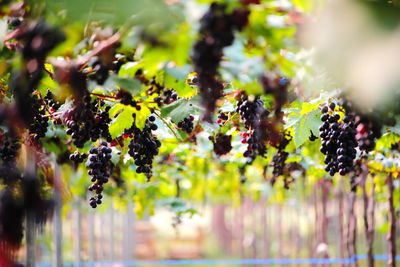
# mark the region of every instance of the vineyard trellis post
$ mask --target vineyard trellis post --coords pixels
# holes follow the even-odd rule
[[[60,185],[61,181],[61,171],[59,166],[55,161],[54,166],[54,184],[55,182],[54,191],[54,199],[55,203],[54,210],[53,236],[54,247],[53,256],[53,267],[62,267],[62,261],[63,263],[62,254],[62,204],[61,189]]]
[[[35,267],[36,256],[35,249],[36,232],[35,219],[35,213],[29,209],[26,213],[26,220],[25,218],[26,226],[26,267]],[[25,166],[25,174],[27,174],[23,179],[36,179],[35,175],[29,175],[36,173],[36,159],[35,154],[31,151],[29,147],[24,146],[25,160],[24,164]]]
[[[391,173],[387,178],[388,196],[388,212],[389,224],[390,226],[388,236],[389,252],[389,256],[388,265],[391,267],[396,267],[396,215],[394,205],[394,188],[393,177]]]
[[[74,219],[73,217],[74,223],[74,230],[73,234],[74,246],[74,259],[75,263],[74,266],[76,267],[80,267],[81,265],[81,251],[82,247],[81,242],[81,216],[80,201],[78,200],[77,199],[75,203],[76,205],[74,209]]]

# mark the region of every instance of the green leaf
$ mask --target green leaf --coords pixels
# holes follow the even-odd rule
[[[109,110],[110,117],[114,117],[111,122],[109,128],[110,133],[113,139],[122,134],[124,130],[131,127],[134,122],[137,128],[142,129],[144,128],[146,120],[151,113],[150,109],[147,107],[142,105],[139,111],[135,108],[131,106],[127,105],[120,104],[116,104]],[[136,119],[134,120],[133,114],[135,114]]]
[[[301,119],[296,122],[294,126],[294,143],[296,147],[296,148],[302,145],[308,138],[311,134],[310,131],[312,131],[315,136],[319,136],[319,131],[318,129],[321,124],[320,117],[321,114],[319,110],[314,110],[302,116]]]
[[[223,112],[233,112],[235,111],[235,107],[233,103],[227,102],[226,102],[221,106],[220,110]]]
[[[261,85],[258,80],[259,79],[246,79],[246,82],[242,82],[237,80],[235,80],[232,82],[234,87],[237,88],[242,88],[245,90],[247,94],[252,95],[258,95],[263,93],[263,89]]]
[[[293,0],[293,4],[298,7],[298,8],[304,12],[308,12],[312,11],[314,4],[312,0]]]
[[[118,87],[125,90],[129,92],[134,96],[136,96],[141,91],[142,87],[142,85],[140,81],[134,78],[126,77],[120,77],[116,75],[112,75],[110,78],[115,82]]]
[[[196,90],[187,84],[186,79],[189,73],[190,73],[190,69],[189,66],[186,66],[181,68],[177,68],[176,66],[172,67],[168,67],[168,63],[164,68],[164,78],[163,82],[165,87],[169,88],[173,88],[178,94],[181,97],[189,97],[193,96],[196,92]]]
[[[122,65],[118,73],[119,76],[122,77],[134,77],[135,75],[137,70],[141,69],[143,66],[143,64],[144,63],[135,61],[136,62],[129,62],[125,64]]]
[[[46,0],[34,0],[33,7],[41,7],[45,6],[48,11],[54,14],[61,14],[61,17],[70,23],[76,22],[99,21],[106,23],[116,23],[114,24],[126,23],[129,19],[136,25],[140,25],[147,26],[155,24],[160,24],[164,26],[173,25],[179,19],[178,12],[171,7],[160,0],[137,0],[133,1],[125,0],[116,0],[112,1],[104,0],[93,0],[89,1],[69,0],[58,1]]]
[[[136,115],[135,124],[137,128],[142,129],[144,128],[146,120],[151,113],[150,109],[149,108],[145,106],[141,106],[141,107],[140,111],[135,110]]]
[[[376,149],[380,150],[384,148],[391,148],[392,146],[393,145],[399,142],[400,142],[400,135],[396,133],[386,133],[377,141],[376,145]]]
[[[111,122],[109,127],[109,131],[112,137],[112,138],[116,138],[118,136],[123,133],[124,130],[131,127],[133,123],[133,114],[134,114],[136,110],[137,109],[131,106],[127,106],[120,104],[116,104],[109,110],[110,116],[114,116],[118,113],[119,113],[116,118],[113,118]]]
[[[200,97],[196,96],[190,99],[186,99],[182,98],[166,106],[161,109],[161,116],[164,117],[170,117],[172,121],[176,123],[181,121],[185,118],[191,114],[195,114],[202,110],[202,109],[199,103],[199,98]]]

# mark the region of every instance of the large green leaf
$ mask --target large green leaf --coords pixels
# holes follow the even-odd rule
[[[196,94],[196,90],[187,84],[186,79],[190,71],[189,65],[181,68],[173,67],[168,67],[168,63],[164,68],[164,78],[163,82],[165,87],[173,89],[177,92],[180,97],[192,97],[195,92]]]
[[[134,78],[126,77],[120,77],[116,75],[109,76],[111,77],[109,78],[113,80],[118,87],[125,90],[129,92],[134,96],[141,92],[141,88],[142,90],[142,85],[140,81]]]
[[[300,146],[308,139],[311,134],[310,130],[311,131],[312,131],[315,136],[319,136],[319,131],[318,129],[321,124],[320,117],[321,114],[319,110],[315,110],[310,112],[303,115],[300,120],[297,121],[294,125],[294,143],[296,147]]]
[[[175,122],[179,122],[191,114],[197,114],[202,109],[199,103],[199,97],[197,96],[190,99],[181,98],[174,102],[166,106],[161,109],[161,115],[164,117],[169,117]]]
[[[390,132],[392,133],[387,133],[382,136],[378,141],[376,144],[376,148],[379,150],[383,149],[384,148],[391,148],[392,146],[393,145],[400,142],[400,135],[396,133],[394,133]]]
[[[124,130],[130,128],[134,122],[139,129],[143,129],[145,125],[146,120],[151,113],[150,109],[145,106],[141,106],[140,110],[128,105],[116,104],[110,109],[109,113],[111,117],[114,117],[111,122],[109,127],[110,135],[114,138],[122,134]],[[133,114],[135,114],[136,119],[134,120]]]
[[[115,138],[123,133],[124,130],[131,127],[133,123],[133,115],[136,111],[136,108],[135,108],[131,106],[127,106],[120,104],[115,104],[110,110],[110,116],[113,116],[118,115],[114,118],[113,118],[111,122],[109,127],[109,131],[113,139],[114,138]]]
[[[161,0],[137,0],[133,1],[127,0],[115,0],[111,1],[107,0],[91,0],[87,1],[73,0],[60,0],[56,1],[52,0],[29,0],[30,4],[35,7],[39,8],[45,5],[48,11],[58,15],[69,23],[76,22],[99,21],[107,23],[121,24],[126,22],[129,18],[137,25],[142,25],[146,26],[153,25],[157,25],[170,26],[181,19],[180,15],[181,10],[173,6],[167,5]]]

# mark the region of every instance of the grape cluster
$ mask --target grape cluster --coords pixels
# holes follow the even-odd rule
[[[222,96],[223,85],[218,78],[218,69],[223,53],[223,48],[232,44],[234,39],[234,29],[240,30],[247,25],[249,12],[243,9],[235,9],[232,13],[228,13],[224,4],[212,3],[208,11],[203,16],[200,21],[200,39],[193,45],[193,51],[192,60],[194,64],[194,69],[198,76],[198,81],[202,103],[206,110],[203,119],[211,122],[211,114],[215,109],[217,100]]]
[[[284,174],[283,170],[285,165],[286,160],[288,156],[288,152],[283,151],[279,151],[278,153],[274,155],[272,161],[273,171],[273,175],[276,176],[282,175]]]
[[[52,113],[57,111],[60,107],[60,103],[57,101],[56,101],[54,96],[52,92],[50,91],[49,90],[45,96],[44,95],[44,100],[46,104],[49,108],[49,112]]]
[[[129,148],[128,152],[130,156],[134,159],[135,165],[137,166],[136,171],[138,173],[144,173],[149,180],[152,175],[152,166],[154,157],[159,153],[159,148],[161,144],[157,137],[152,134],[152,130],[153,131],[157,130],[157,126],[154,122],[155,118],[152,114],[146,121],[145,126],[143,130],[138,129],[133,125],[131,129],[133,132],[133,138],[130,142],[128,146]]]
[[[172,89],[169,89],[165,87],[156,81],[156,78],[154,77],[150,80],[144,76],[143,71],[144,70],[140,69],[135,73],[135,78],[139,80],[143,84],[147,85],[148,87],[146,91],[146,94],[150,96],[155,94],[157,95],[154,99],[154,101],[159,107],[170,104],[175,101],[179,99],[179,97],[176,91]]]
[[[265,143],[259,140],[258,136],[254,132],[254,130],[252,130],[247,133],[244,133],[243,136],[242,143],[246,144],[247,142],[247,147],[245,152],[243,154],[244,157],[248,158],[246,165],[247,164],[251,164],[255,159],[257,155],[264,157],[267,151],[267,149]]]
[[[274,156],[272,160],[273,172],[274,177],[285,174],[284,173],[284,171],[285,163],[289,154],[285,151],[284,150],[291,140],[291,139],[287,134],[281,141],[279,145],[278,146],[278,151]]]
[[[102,64],[102,63],[98,57],[93,57],[89,63],[93,71],[94,72],[89,75],[88,74],[88,78],[97,82],[98,84],[103,85],[109,76],[109,69],[106,65]]]
[[[80,163],[84,162],[84,160],[89,156],[85,153],[80,153],[77,151],[76,151],[70,155],[69,158],[72,161],[77,165]]]
[[[189,115],[189,116],[185,118],[177,124],[178,128],[179,128],[189,134],[193,131],[194,127],[193,120],[194,122],[194,117],[193,115]]]
[[[102,203],[102,199],[103,185],[108,182],[110,176],[114,166],[111,161],[112,153],[111,155],[112,150],[108,146],[107,142],[102,142],[99,147],[91,148],[89,152],[90,154],[87,161],[88,173],[91,177],[91,181],[93,184],[89,187],[89,191],[91,191],[96,195],[90,198],[89,203],[92,208],[96,208],[100,204]]]
[[[20,71],[14,74],[10,81],[10,89],[12,90],[15,101],[18,116],[25,124],[28,129],[33,133],[33,137],[37,139],[44,135],[47,122],[42,117],[43,114],[38,114],[37,100],[32,98],[32,93],[37,87],[43,75],[45,59],[47,55],[58,43],[62,42],[65,38],[64,34],[56,29],[48,25],[42,20],[37,22],[32,22],[21,29],[16,38],[23,45],[22,49],[23,67]]]
[[[390,125],[394,126],[395,122],[393,122],[390,117],[384,116],[380,116],[378,112],[362,112],[355,107],[344,95],[339,99],[341,106],[343,106],[345,110],[347,115],[353,117],[355,126],[357,132],[356,137],[358,144],[360,150],[366,152],[372,151],[375,147],[376,140],[382,136],[382,130],[385,125]]]
[[[20,26],[21,25],[23,20],[21,19],[23,18],[13,16],[13,17],[8,18],[7,21],[8,25],[12,28],[16,28]]]
[[[39,98],[37,94],[32,95],[32,119],[30,120],[29,127],[29,132],[34,141],[39,141],[39,139],[44,137],[47,131],[49,118],[44,116],[46,113],[46,108],[43,101]]]
[[[215,137],[211,136],[209,138],[213,143],[213,148],[214,152],[218,155],[224,155],[230,152],[232,148],[231,142],[232,140],[232,136],[230,135],[226,135],[222,133],[218,133]]]
[[[281,114],[281,110],[284,104],[287,102],[288,98],[288,87],[290,83],[290,82],[287,78],[279,76],[277,76],[273,79],[267,76],[263,76],[262,78],[262,82],[264,89],[265,94],[267,94],[272,95],[274,100],[273,103],[273,107],[275,115],[275,117],[279,118]]]
[[[131,93],[125,90],[121,89],[116,93],[116,98],[119,99],[120,99],[120,103],[126,105],[130,105],[135,107],[136,106],[136,102],[134,101]]]
[[[0,158],[3,162],[3,164],[12,163],[14,163],[16,158],[18,154],[18,151],[20,147],[20,143],[19,143],[17,138],[13,138],[9,133],[3,133],[2,136],[2,143],[0,147]]]
[[[39,21],[30,24],[26,30],[20,38],[23,40],[24,46],[22,52],[23,57],[27,60],[36,59],[43,63],[46,56],[57,44],[65,40],[65,35],[58,30],[50,26],[43,21]],[[43,65],[36,67],[45,67]]]
[[[340,121],[340,115],[335,112],[336,103],[330,103],[329,106],[323,106],[321,110],[322,112],[321,120],[323,123],[320,127],[320,136],[322,141],[320,151],[326,155],[324,161],[327,165],[325,169],[332,177],[338,171],[340,175],[344,175],[353,170],[353,162],[356,156],[356,151],[355,147],[357,146],[356,133],[354,122],[352,122],[352,117],[346,116]]]
[[[178,93],[171,89],[166,89],[168,90],[163,90],[158,92],[159,94],[159,96],[155,97],[154,100],[158,105],[158,106],[167,105],[177,100],[178,98]]]
[[[248,96],[242,94],[236,104],[236,110],[239,114],[248,132],[243,134],[242,144],[247,144],[247,148],[243,155],[248,158],[247,164],[251,164],[255,159],[257,155],[264,156],[266,152],[266,148],[265,141],[268,140],[268,135],[267,131],[273,130],[272,129],[269,124],[269,118],[268,120],[269,111],[264,108],[264,104],[262,100],[257,96],[254,100],[250,100]],[[269,125],[264,125],[266,123]]]
[[[14,250],[18,249],[21,245],[24,229],[23,225],[26,214],[32,215],[34,220],[35,226],[42,226],[46,219],[52,214],[53,202],[51,199],[47,198],[43,191],[41,177],[36,177],[35,175],[27,173],[22,174],[18,168],[1,165],[0,168],[0,177],[5,180],[13,182],[8,184],[1,190],[0,199],[0,250],[4,248],[5,244],[7,249]]]
[[[225,113],[220,111],[218,115],[217,123],[220,125],[221,125],[228,120],[229,116],[228,118],[228,114]]]
[[[236,106],[236,110],[239,114],[246,128],[254,128],[254,127],[260,119],[260,114],[266,111],[263,106],[263,102],[261,99],[257,98],[253,100],[254,101],[249,100],[247,96],[243,96],[241,100],[237,101]]]
[[[104,138],[107,142],[111,142],[112,140],[110,133],[109,134],[108,123],[112,120],[109,118],[109,114],[110,106],[104,106],[104,102],[94,100],[92,103],[90,96],[86,95],[84,98],[82,103],[80,103],[74,108],[66,112],[65,117],[65,122],[68,128],[66,132],[69,135],[71,135],[74,144],[78,147],[83,147],[84,143],[90,140],[94,142],[100,138],[100,137]]]

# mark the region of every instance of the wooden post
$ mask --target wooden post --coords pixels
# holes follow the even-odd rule
[[[388,201],[389,219],[389,223],[390,227],[388,235],[389,255],[388,265],[391,267],[396,267],[396,216],[395,212],[393,196],[394,189],[393,178],[391,174],[387,179],[388,193]]]
[[[34,267],[36,259],[35,250],[36,229],[35,228],[35,214],[29,211],[28,211],[26,215],[26,267]],[[24,146],[25,156],[25,173],[28,174],[24,179],[36,179],[36,160],[34,152],[30,150],[27,146]]]
[[[56,187],[61,183],[61,173],[58,165],[54,160],[54,199],[55,203],[54,212],[53,235],[54,248],[53,255],[53,267],[62,267],[62,221],[61,217],[62,203],[60,188]]]
[[[329,222],[327,214],[327,208],[328,196],[330,189],[330,182],[326,180],[322,180],[320,184],[321,186],[321,196],[322,200],[321,207],[321,241],[326,247],[327,248],[328,242],[328,235],[327,237],[328,231],[328,226]],[[324,258],[329,258],[328,249],[327,249],[322,254]]]
[[[339,182],[337,195],[338,201],[338,214],[339,234],[339,238],[340,242],[339,247],[339,254],[341,259],[345,258],[345,250],[344,248],[346,244],[345,245],[344,226],[344,215],[343,217],[344,212],[343,191],[343,179],[340,179]],[[341,265],[344,266],[344,264]]]
[[[34,216],[35,215],[30,212],[28,212],[26,216],[26,267],[34,267],[35,265],[35,239],[36,235],[35,230],[35,220]]]
[[[96,242],[95,233],[95,213],[91,207],[89,210],[88,218],[89,228],[89,261],[91,262],[95,261],[95,246]]]
[[[366,188],[367,177],[368,175],[368,171],[366,166],[362,166],[361,183],[362,190],[363,194],[363,217],[365,234],[367,242],[367,261],[368,267],[373,267],[374,265],[373,245],[374,233],[373,226],[371,221],[374,218],[370,218],[371,215],[369,211],[371,209],[370,204],[371,206],[371,202],[369,199]]]
[[[81,265],[81,223],[80,225],[81,219],[80,200],[78,199],[77,198],[74,213],[74,234],[73,232],[74,238],[74,249],[75,267],[80,267]]]
[[[125,233],[123,237],[123,246],[124,258],[126,261],[133,260],[135,256],[135,232],[134,234],[135,229],[134,225],[135,221],[133,209],[134,209],[133,202],[129,201],[127,209],[127,212],[125,216]]]
[[[267,213],[269,206],[267,206],[265,205],[266,201],[264,200],[263,199],[261,206],[261,221],[263,242],[262,247],[263,249],[261,254],[261,258],[268,258],[270,254],[269,251],[270,246],[269,242],[268,223],[268,213]]]
[[[356,256],[357,252],[357,246],[356,248],[357,240],[357,218],[355,212],[355,207],[356,193],[354,192],[350,192],[349,199],[349,206],[348,227],[348,238],[347,242],[350,249],[350,257],[352,257]],[[358,265],[357,259],[356,259],[353,265],[357,267]]]
[[[110,208],[108,212],[109,218],[109,240],[109,261],[112,262],[113,262],[114,258],[114,235],[115,231],[114,226],[114,212],[112,203],[110,203]]]

